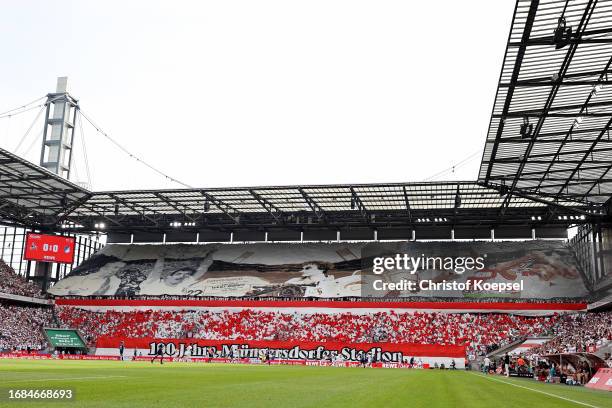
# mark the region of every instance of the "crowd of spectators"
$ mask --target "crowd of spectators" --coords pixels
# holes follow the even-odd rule
[[[547,335],[554,336],[551,340],[527,352],[525,358],[534,361],[545,354],[590,351],[592,346],[600,347],[612,340],[612,312],[570,314],[532,317],[502,313],[466,313],[406,312],[384,311],[373,313],[313,313],[297,309],[293,311],[266,311],[250,309],[234,310],[180,310],[94,311],[72,306],[56,306],[56,314],[62,327],[79,329],[91,347],[95,346],[96,340],[102,336],[130,338],[192,338],[216,340],[269,340],[361,343],[382,342],[451,345],[466,345],[469,359],[521,337]],[[0,350],[39,349],[47,346],[41,328],[53,325],[53,316],[51,308],[0,303]]]
[[[586,352],[590,351],[594,348],[598,348],[606,344],[612,340],[612,311],[605,312],[572,314],[564,315],[552,329],[553,338],[539,346],[529,350],[528,354],[538,356],[550,354],[581,352]]]
[[[506,354],[500,358],[493,360],[485,358],[481,365],[482,373],[533,378],[543,382],[554,383],[559,383],[569,385],[584,385],[588,382],[595,372],[594,368],[589,365],[586,361],[557,363],[544,359],[532,358],[526,358],[522,355],[510,355]]]
[[[452,345],[467,345],[470,353],[483,354],[488,345],[501,343],[518,336],[537,335],[549,330],[557,322],[558,316],[530,317],[500,313],[483,314],[465,313],[461,314],[417,312],[413,313],[398,313],[391,311],[364,314],[350,313],[310,313],[299,311],[287,312],[244,309],[240,311],[212,311],[204,310],[162,311],[145,310],[125,312],[117,311],[96,312],[74,307],[64,306],[57,309],[60,322],[67,327],[78,328],[93,346],[99,336],[134,338],[193,338],[219,340],[273,340],[359,343],[370,342],[383,342]]]
[[[0,351],[29,350],[40,350],[45,348],[47,344],[41,328],[51,326],[53,320],[52,313],[52,309],[47,307],[14,305],[0,302]]]
[[[8,265],[4,261],[0,260],[0,293],[4,293],[23,296],[41,298],[43,297],[40,288],[35,285],[16,273],[13,268]]]
[[[455,297],[436,297],[414,296],[388,297],[336,297],[332,298],[314,297],[295,297],[275,296],[271,297],[259,296],[243,296],[239,297],[233,296],[200,296],[178,295],[150,295],[128,296],[115,296],[101,295],[89,296],[63,295],[62,298],[67,299],[82,299],[117,300],[129,299],[150,300],[205,300],[228,301],[264,301],[268,300],[279,301],[304,302],[318,301],[335,302],[349,301],[354,302],[370,302],[377,303],[400,302],[433,302],[456,303],[490,303],[494,302],[515,303],[532,303],[536,304],[553,303],[585,303],[588,299],[584,298],[568,297],[542,298],[486,297],[473,298]]]

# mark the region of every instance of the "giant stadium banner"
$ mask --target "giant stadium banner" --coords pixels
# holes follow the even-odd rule
[[[179,362],[202,363],[256,364],[281,365],[324,366],[347,367],[358,367],[362,362],[354,361],[307,360],[305,359],[277,359],[265,361],[260,358],[224,358],[174,357],[165,356],[163,361]],[[70,360],[117,361],[119,358],[118,353],[88,355],[76,354],[57,354],[59,355],[31,353],[31,354],[18,352],[4,353],[0,352],[0,359],[48,360],[53,359]],[[420,368],[427,369],[434,366],[443,364],[449,368],[454,361],[456,369],[461,369],[465,368],[465,360],[461,358],[435,357],[419,357],[414,359],[413,363],[407,362],[398,363],[396,362],[373,362],[369,366],[373,368]],[[143,361],[150,361],[152,356],[140,354],[143,350],[135,349],[139,354],[135,356],[124,355],[124,360]]]
[[[295,243],[130,245],[120,244],[108,245],[78,267],[48,291],[55,296],[104,296],[127,297],[149,296],[234,297],[329,298],[358,297],[400,298],[405,297],[504,298],[533,299],[580,298],[588,294],[571,249],[561,241],[527,241],[523,242],[385,242],[363,243]]]
[[[123,343],[128,353],[136,348],[138,355],[153,357],[161,345],[164,356],[179,359],[260,359],[263,353],[275,360],[292,361],[335,361],[339,359],[345,362],[360,362],[363,356],[371,356],[376,362],[389,363],[409,363],[412,358],[418,358],[425,362],[450,364],[453,359],[461,360],[461,366],[466,355],[466,348],[462,345],[442,345],[389,343],[383,342],[375,343],[316,342],[265,340],[255,341],[233,340],[206,340],[185,338],[181,339],[125,338],[101,337],[96,341],[96,353],[107,355],[113,354],[118,355],[119,344]]]

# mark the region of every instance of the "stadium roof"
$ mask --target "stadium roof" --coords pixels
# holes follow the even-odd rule
[[[612,83],[608,76],[612,71],[612,2],[585,0],[561,1],[538,1],[518,0],[500,76],[478,180],[486,185],[501,187],[510,191],[509,198],[517,188],[528,194],[562,200],[601,204],[607,202],[612,194],[612,140],[609,135],[612,122]]]
[[[536,200],[518,196],[511,199],[506,213],[499,211],[504,200],[497,190],[485,187],[473,182],[431,182],[427,183],[252,187],[237,188],[124,191],[95,193],[85,202],[69,215],[70,219],[82,224],[92,219],[107,220],[106,225],[113,229],[119,229],[123,226],[159,229],[178,224],[183,227],[212,227],[311,226],[356,226],[438,224],[480,224],[517,223],[524,224],[532,221],[531,217],[545,217],[546,221],[561,221],[551,212],[545,200]],[[564,203],[562,214],[570,214],[575,221],[586,214],[584,206],[570,201]]]
[[[52,230],[91,230],[102,229],[114,231],[165,231],[179,225],[182,229],[220,228],[225,229],[281,227],[298,229],[321,228],[396,226],[411,227],[418,225],[506,225],[547,224],[562,225],[584,222],[598,216],[596,207],[580,202],[527,196],[517,188],[509,201],[496,190],[473,181],[339,185],[243,187],[227,188],[90,192],[40,167],[0,149],[0,189],[1,213],[4,219],[20,225]]]
[[[48,224],[57,222],[57,214],[71,208],[90,195],[88,191],[44,169],[10,153],[0,148],[0,215],[3,219],[20,224]]]
[[[50,230],[79,229],[85,231],[101,229],[118,232],[144,231],[163,232],[178,226],[186,230],[217,229],[315,228],[452,226],[563,226],[607,220],[612,189],[612,141],[608,132],[612,121],[612,84],[607,77],[612,71],[612,1],[541,1],[519,0],[516,7],[487,136],[479,175],[477,181],[303,186],[286,186],[90,192],[20,158],[0,149],[0,219],[21,225]]]

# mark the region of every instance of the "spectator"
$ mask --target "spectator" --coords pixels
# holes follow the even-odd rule
[[[40,289],[35,285],[16,273],[13,268],[6,264],[4,261],[0,260],[0,293],[4,293],[32,297],[42,298],[43,296]]]
[[[46,341],[41,328],[51,326],[52,318],[52,309],[43,307],[23,306],[0,303],[0,351],[27,350],[40,350],[46,347]]]
[[[536,335],[549,330],[559,316],[529,317],[499,313],[483,314],[465,313],[461,314],[416,312],[412,313],[399,313],[389,311],[365,314],[347,313],[310,313],[297,310],[290,312],[271,312],[246,309],[239,311],[180,310],[172,311],[135,311],[125,312],[117,311],[95,312],[73,307],[58,307],[58,317],[64,326],[79,329],[93,346],[99,336],[134,338],[195,338],[217,340],[225,339],[246,340],[269,340],[339,342],[353,343],[378,342],[453,345],[467,345],[472,353],[483,354],[490,345],[507,343],[512,335]]]
[[[564,315],[557,325],[553,326],[551,332],[555,336],[551,340],[537,347],[530,349],[528,354],[536,357],[551,354],[578,352],[585,352],[589,351],[590,346],[597,348],[607,344],[612,338],[612,312],[599,312],[597,313],[585,313]]]

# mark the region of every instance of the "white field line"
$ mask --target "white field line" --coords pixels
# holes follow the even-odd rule
[[[79,377],[74,377],[56,378],[34,379],[24,379],[18,380],[2,381],[2,383],[28,382],[47,381],[62,381],[66,380],[75,381],[81,380],[98,379],[121,378],[125,378],[128,376],[123,376],[101,376]]]
[[[574,403],[593,408],[598,408],[600,407],[583,402],[564,397],[556,394],[550,393],[536,389],[516,384],[512,382],[506,381],[496,378],[482,374],[473,373],[473,374],[490,380],[525,389],[547,395],[553,397],[568,401]]]

